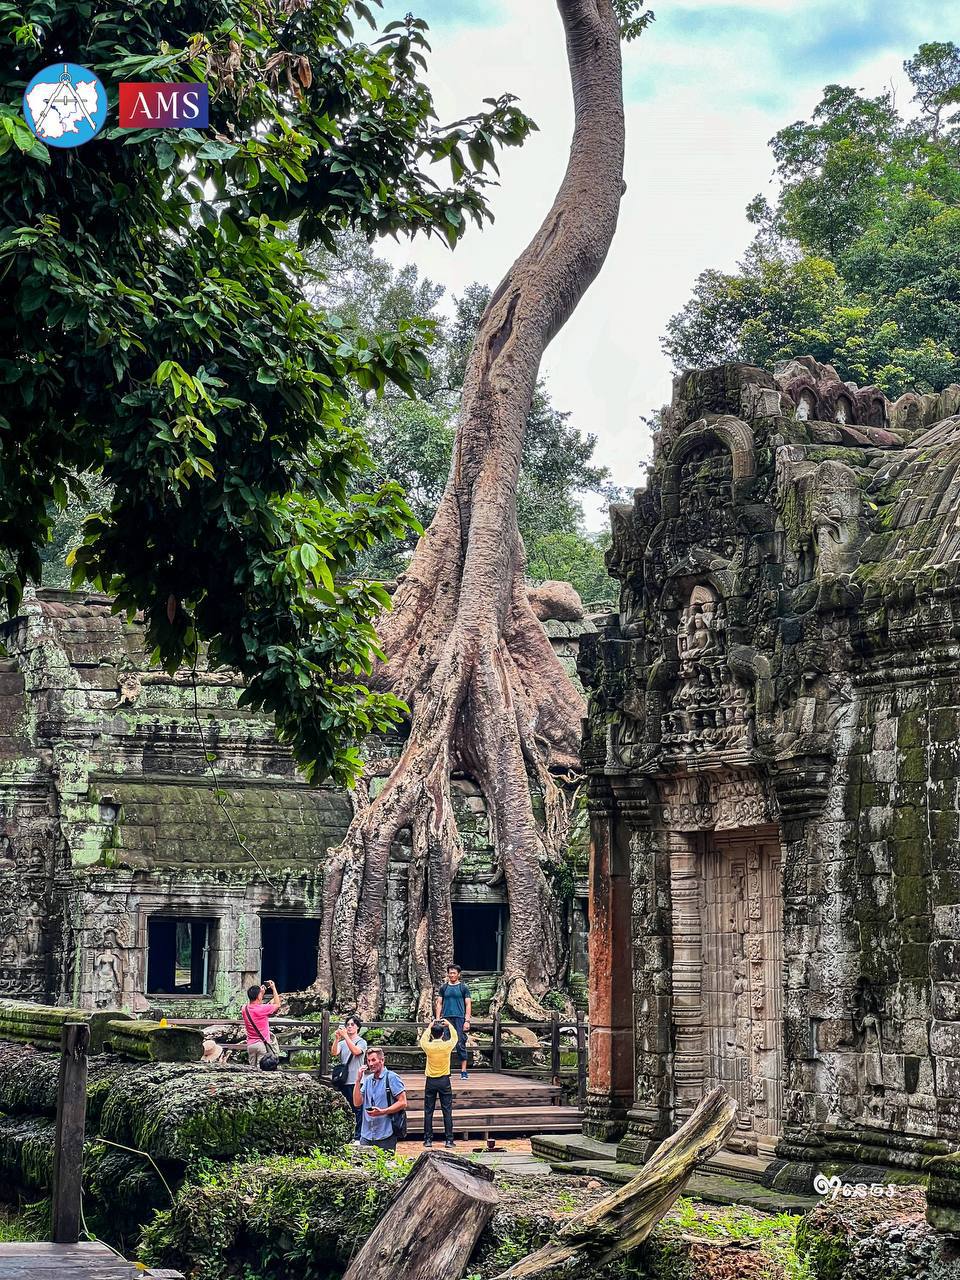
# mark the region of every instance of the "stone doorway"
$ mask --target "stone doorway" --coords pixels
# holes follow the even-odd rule
[[[781,1126],[783,1082],[782,1023],[782,918],[781,853],[776,834],[756,834],[740,831],[706,833],[703,837],[700,881],[704,1090],[721,1084],[738,1102],[737,1126],[727,1146],[737,1150],[772,1155]]]

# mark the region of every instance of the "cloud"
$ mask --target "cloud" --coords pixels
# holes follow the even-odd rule
[[[770,192],[771,160],[767,140],[788,122],[809,117],[826,83],[850,83],[874,95],[893,85],[902,104],[910,98],[901,67],[921,41],[948,38],[953,26],[942,0],[916,0],[896,6],[886,0],[808,0],[742,0],[717,7],[711,0],[686,0],[675,10],[651,2],[658,19],[624,54],[627,125],[626,192],[622,203],[619,229],[606,264],[574,315],[548,349],[542,365],[558,408],[571,410],[577,427],[598,435],[597,457],[622,485],[636,485],[651,444],[641,417],[670,397],[671,369],[659,346],[667,321],[686,302],[696,276],[707,267],[732,270],[753,236],[743,209],[758,191]],[[455,252],[420,238],[412,244],[385,242],[383,250],[395,263],[411,262],[456,294],[474,279],[495,285],[528,241],[553,200],[566,161],[573,118],[564,46],[555,0],[501,0],[498,19],[485,25],[447,24],[434,30],[430,77],[441,118],[454,119],[476,109],[483,97],[513,91],[541,128],[525,146],[502,156],[502,185],[491,194],[496,221],[482,231],[472,228]],[[461,18],[475,6],[450,0],[434,7]],[[606,522],[603,511],[590,512],[596,528]]]
[[[395,0],[385,0],[378,22],[378,26],[400,19],[410,12],[426,20],[432,28],[453,29],[461,27],[491,26],[504,21],[503,4],[495,0],[403,0],[399,3]],[[374,9],[375,17],[378,11]]]

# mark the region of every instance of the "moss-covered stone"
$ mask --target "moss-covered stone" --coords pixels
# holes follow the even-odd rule
[[[256,1150],[265,1154],[338,1150],[352,1135],[353,1119],[341,1094],[311,1079],[259,1072],[246,1068],[210,1068],[200,1064],[159,1064],[134,1068],[117,1079],[104,1103],[100,1123],[100,1135],[150,1152],[156,1159],[194,1160],[201,1157],[227,1158]]]

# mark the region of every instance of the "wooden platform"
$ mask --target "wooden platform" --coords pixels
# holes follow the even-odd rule
[[[561,1088],[550,1083],[483,1070],[471,1074],[466,1081],[461,1081],[457,1072],[452,1075],[454,1135],[459,1138],[578,1132],[583,1120],[577,1107],[563,1105]],[[423,1073],[399,1069],[399,1073],[407,1086],[409,1135],[415,1139],[423,1134],[423,1101],[425,1080]],[[435,1110],[433,1124],[435,1141],[443,1135],[442,1113],[438,1104]]]
[[[40,1242],[0,1243],[0,1280],[139,1280],[146,1276],[159,1280],[182,1280],[181,1273],[168,1270],[143,1270],[121,1259],[103,1244],[85,1242],[74,1245],[58,1245]]]

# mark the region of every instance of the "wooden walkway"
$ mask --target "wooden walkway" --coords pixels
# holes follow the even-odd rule
[[[481,1070],[470,1073],[468,1080],[462,1082],[455,1070],[452,1075],[454,1137],[485,1138],[489,1136],[526,1135],[533,1133],[563,1133],[580,1131],[582,1118],[577,1107],[562,1105],[562,1092],[559,1086],[515,1075]],[[397,1071],[407,1086],[409,1136],[415,1138],[422,1136],[424,1080],[422,1068],[416,1073],[397,1066]],[[443,1129],[442,1113],[438,1103],[434,1116],[434,1138],[442,1141]]]
[[[182,1279],[179,1272],[164,1270],[144,1271],[133,1264],[124,1261],[102,1244],[85,1242],[74,1245],[59,1245],[48,1243],[19,1242],[0,1244],[0,1280],[143,1280],[144,1276],[171,1280]]]

